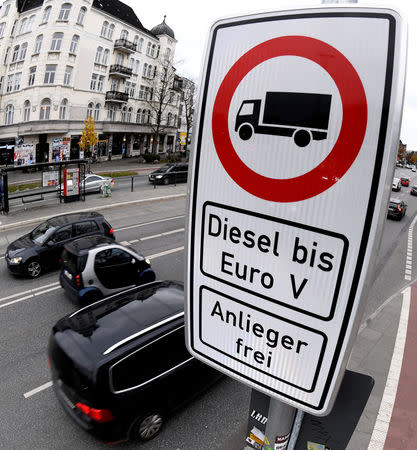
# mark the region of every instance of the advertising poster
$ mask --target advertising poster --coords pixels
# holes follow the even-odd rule
[[[71,138],[69,137],[63,137],[62,140],[62,156],[63,160],[69,160],[70,158],[70,146]]]
[[[44,171],[42,174],[42,187],[55,186],[59,185],[59,171]]]
[[[62,151],[63,139],[61,138],[54,138],[52,141],[52,157],[53,161],[57,162],[62,161]]]
[[[35,163],[35,150],[33,144],[23,144],[15,146],[14,152],[14,166],[25,166],[30,165]]]

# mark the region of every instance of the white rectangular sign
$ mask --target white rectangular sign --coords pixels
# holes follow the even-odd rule
[[[332,407],[358,327],[366,291],[385,219],[400,129],[405,72],[406,36],[404,23],[397,12],[387,9],[334,6],[251,15],[219,21],[212,28],[206,56],[200,95],[198,120],[193,135],[195,146],[192,153],[187,240],[187,272],[186,295],[187,346],[194,356],[255,388],[313,414],[326,414]]]

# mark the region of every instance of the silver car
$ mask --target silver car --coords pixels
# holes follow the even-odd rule
[[[85,182],[85,192],[88,193],[93,192],[97,192],[101,193],[102,187],[105,183],[110,183],[110,187],[113,188],[114,184],[114,180],[110,177],[106,177],[96,174],[87,174],[85,178],[85,181],[81,183],[82,186]]]

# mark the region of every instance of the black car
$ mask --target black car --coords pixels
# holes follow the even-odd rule
[[[86,304],[138,285],[149,283],[155,280],[155,274],[151,267],[150,261],[129,247],[124,246],[107,237],[95,235],[80,238],[66,244],[63,251],[60,278],[60,283],[71,300],[78,305]]]
[[[392,219],[401,220],[404,216],[406,214],[407,206],[404,201],[397,199],[390,199],[387,217]]]
[[[26,275],[32,278],[36,278],[44,271],[58,266],[60,260],[64,245],[73,240],[85,236],[98,234],[114,238],[113,230],[110,224],[106,221],[102,215],[96,212],[83,212],[57,216],[49,219],[38,226],[34,230],[11,243],[7,249],[5,257],[8,268],[13,274],[17,274]]]
[[[148,175],[149,182],[153,184],[163,184],[167,185],[171,183],[187,182],[188,174],[188,163],[175,163],[162,166]]]
[[[417,185],[413,185],[410,190],[410,195],[416,196],[417,194]]]
[[[184,294],[183,285],[175,282],[157,281],[143,286],[130,289],[87,306],[59,320],[53,328],[48,347],[48,358],[51,368],[53,385],[56,395],[62,406],[72,419],[85,430],[108,443],[130,439],[149,440],[158,434],[168,414],[204,390],[222,375],[195,359],[189,354],[185,346],[184,325]]]

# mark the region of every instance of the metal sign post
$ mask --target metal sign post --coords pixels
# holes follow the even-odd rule
[[[188,350],[197,358],[275,399],[315,415],[329,414],[336,397],[357,331],[385,220],[399,137],[404,89],[406,49],[406,30],[400,15],[391,9],[332,6],[266,13],[221,20],[212,27],[205,60],[199,106],[198,122],[194,131],[195,148],[192,153],[187,232],[186,314]]]

